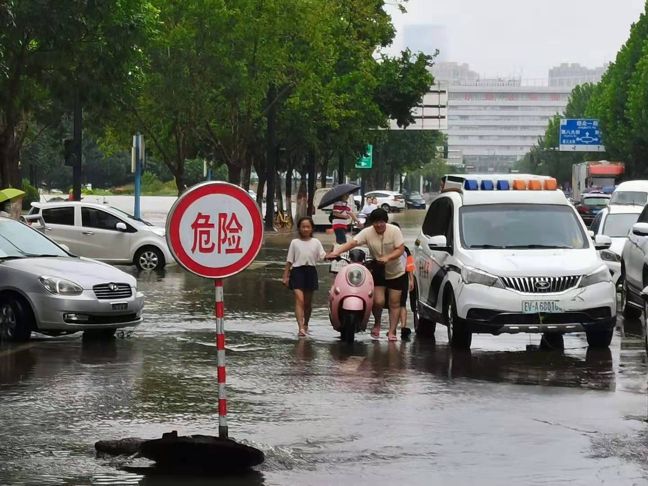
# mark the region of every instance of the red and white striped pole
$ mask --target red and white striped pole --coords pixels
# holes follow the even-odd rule
[[[223,283],[222,279],[215,279],[215,300],[216,332],[217,364],[218,390],[218,403],[219,425],[219,438],[228,438],[227,413],[226,380],[225,336],[224,329],[224,313],[223,290]]]

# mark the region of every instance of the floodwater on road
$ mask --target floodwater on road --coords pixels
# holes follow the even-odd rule
[[[182,434],[217,434],[216,365],[212,284],[172,266],[159,273],[134,273],[146,298],[146,320],[140,327],[109,342],[86,341],[79,336],[49,338],[38,335],[28,344],[0,345],[0,484],[38,485],[176,485],[239,484],[243,485],[406,484],[648,484],[647,365],[640,322],[620,322],[610,350],[589,350],[583,335],[566,335],[564,351],[538,351],[539,335],[476,335],[469,353],[449,349],[443,325],[437,327],[436,342],[415,338],[408,342],[372,341],[364,334],[353,347],[342,344],[328,322],[325,299],[330,277],[325,266],[320,267],[321,283],[308,339],[298,339],[292,311],[293,298],[280,282],[289,235],[270,235],[254,268],[225,281],[230,436],[263,449],[267,462],[247,477],[219,479],[145,476],[121,470],[125,464],[146,465],[141,459],[95,458],[94,441],[130,437],[153,438],[173,429]],[[408,241],[413,240],[421,214],[401,216]]]

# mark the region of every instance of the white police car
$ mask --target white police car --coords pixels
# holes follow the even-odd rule
[[[560,337],[563,333],[585,331],[589,346],[605,347],[610,344],[616,319],[616,292],[608,269],[595,251],[610,247],[611,238],[599,234],[593,242],[576,211],[557,187],[555,179],[541,176],[513,174],[499,175],[445,175],[443,192],[431,203],[415,246],[415,266],[416,301],[414,316],[417,333],[432,334],[438,321],[447,326],[450,345],[469,349],[473,333],[544,333],[547,339]]]

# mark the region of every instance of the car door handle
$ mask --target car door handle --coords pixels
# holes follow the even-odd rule
[[[95,233],[91,231],[85,231],[81,233],[84,235],[94,235]]]

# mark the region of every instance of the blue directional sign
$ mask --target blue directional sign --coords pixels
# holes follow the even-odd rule
[[[599,125],[599,121],[595,119],[560,119],[559,139],[560,151],[570,151],[601,152],[605,150],[602,140],[601,131]]]

